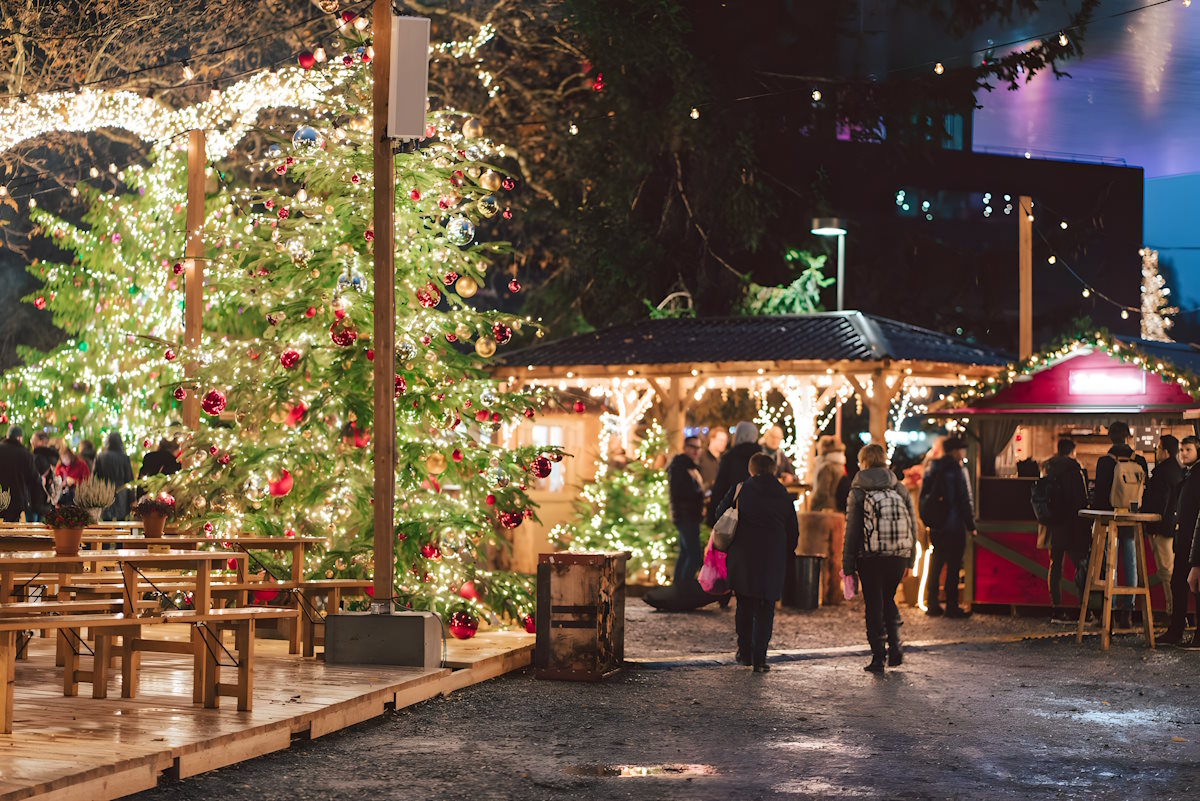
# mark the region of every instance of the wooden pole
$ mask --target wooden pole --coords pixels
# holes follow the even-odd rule
[[[200,232],[204,219],[206,154],[205,135],[201,129],[190,130],[188,146],[185,262],[185,319],[184,344],[190,353],[196,353],[201,343],[203,308],[203,267],[204,245]],[[199,426],[199,388],[193,388],[184,399],[182,409],[183,425],[195,431]],[[190,379],[196,375],[198,364],[195,360],[189,360],[185,367],[185,375]]]
[[[1018,205],[1019,241],[1019,356],[1022,360],[1031,356],[1033,347],[1032,322],[1032,201],[1030,196],[1020,196]]]
[[[373,146],[374,292],[373,341],[376,357],[373,363],[374,469],[373,500],[374,601],[370,610],[377,614],[390,614],[393,607],[395,468],[395,410],[394,383],[395,305],[393,264],[394,252],[394,169],[392,144],[388,136],[392,20],[391,0],[374,0],[373,9]]]

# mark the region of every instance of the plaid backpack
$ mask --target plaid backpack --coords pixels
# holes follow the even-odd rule
[[[914,534],[907,505],[896,488],[866,490],[863,507],[864,540],[863,547],[865,555],[910,556],[914,545]]]

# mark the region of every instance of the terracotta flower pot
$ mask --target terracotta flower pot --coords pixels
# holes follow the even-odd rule
[[[83,531],[83,528],[73,528],[69,529],[53,529],[55,554],[65,556],[73,556],[78,554],[80,549]]]
[[[143,518],[144,534],[145,538],[161,538],[163,535],[166,517],[162,515],[148,515]]]

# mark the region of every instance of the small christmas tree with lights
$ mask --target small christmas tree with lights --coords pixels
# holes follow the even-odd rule
[[[677,533],[670,519],[667,473],[663,465],[668,449],[664,431],[657,421],[652,421],[646,430],[628,461],[620,454],[598,460],[594,479],[582,487],[574,519],[555,527],[551,534],[561,547],[574,551],[613,550],[628,551],[631,555],[627,565],[628,576],[663,584],[669,583],[670,568],[675,558]],[[600,453],[606,453],[609,432],[602,437]]]
[[[1165,280],[1158,270],[1158,251],[1144,247],[1141,251],[1142,261],[1141,321],[1141,339],[1157,341],[1173,341],[1167,333],[1174,323],[1169,316],[1178,313],[1179,309],[1169,305],[1168,297],[1171,291],[1165,284]]]
[[[0,381],[0,396],[6,401],[8,416],[35,428],[96,435],[103,430],[117,430],[138,440],[158,438],[179,414],[171,389],[182,376],[182,364],[174,358],[182,333],[182,266],[170,256],[172,238],[182,244],[184,206],[181,201],[187,161],[179,151],[160,148],[150,166],[133,165],[116,173],[129,191],[109,194],[81,184],[77,189],[90,204],[79,226],[37,207],[30,213],[39,230],[57,246],[75,255],[71,262],[33,261],[28,270],[43,282],[43,287],[26,299],[40,309],[51,310],[54,323],[67,334],[67,341],[49,353],[23,352],[24,365],[7,372]],[[162,353],[152,355],[130,345],[135,335],[149,333],[165,344]],[[207,321],[218,327],[225,307],[215,303]]]

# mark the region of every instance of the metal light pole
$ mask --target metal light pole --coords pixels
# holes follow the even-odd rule
[[[838,218],[814,218],[812,222],[811,233],[820,236],[837,236],[837,311],[844,311],[844,272],[845,250],[845,237],[847,232]]]

